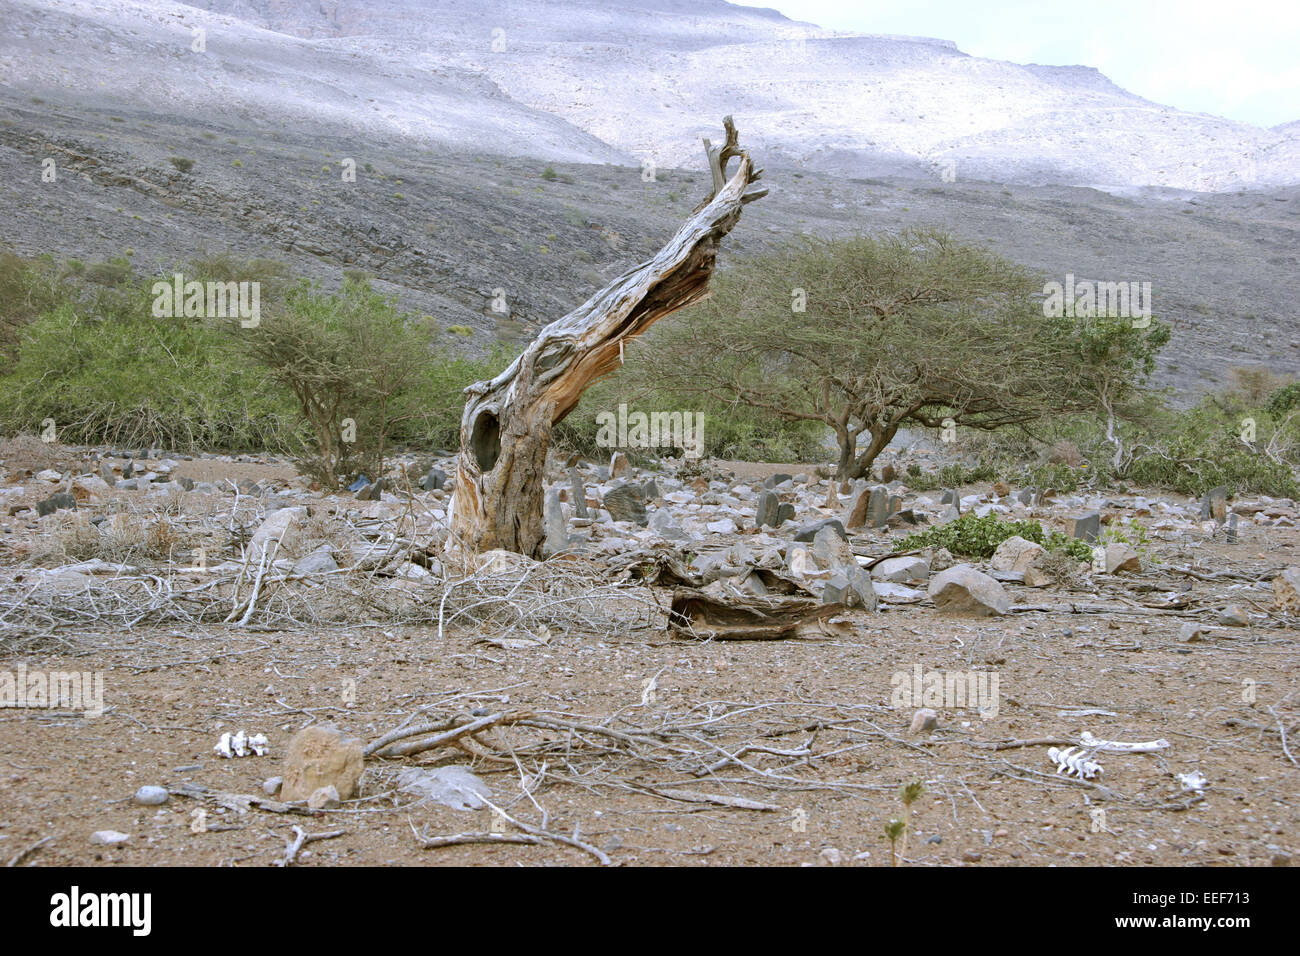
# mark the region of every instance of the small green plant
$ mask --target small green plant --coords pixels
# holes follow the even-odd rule
[[[188,174],[193,167],[195,161],[189,158],[178,156],[169,156],[169,161],[176,169],[182,173]]]
[[[896,866],[899,857],[905,857],[911,829],[912,804],[920,798],[924,789],[921,780],[914,780],[899,786],[899,797],[905,806],[903,819],[891,819],[885,828],[885,834],[891,845],[891,865]],[[898,852],[898,842],[902,839],[902,851]]]
[[[903,835],[906,825],[904,821],[897,819],[891,819],[885,827],[884,832],[891,845],[891,866],[897,866],[897,858],[896,845],[899,838]]]
[[[1144,566],[1148,563],[1150,555],[1150,540],[1145,527],[1133,518],[1127,525],[1113,524],[1103,530],[1100,542],[1101,546],[1117,543],[1128,545],[1136,551]]]
[[[243,165],[240,159],[237,158],[232,161],[232,166],[239,168]]]
[[[553,181],[558,178],[558,174],[554,168],[548,165],[541,174],[541,178],[542,178],[548,181]]]
[[[469,326],[462,325],[447,326],[446,332],[450,334],[462,337],[468,337],[472,335],[473,331]]]

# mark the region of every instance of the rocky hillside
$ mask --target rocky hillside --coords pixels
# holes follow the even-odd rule
[[[94,260],[128,254],[140,273],[203,251],[275,256],[301,274],[337,284],[345,268],[365,269],[409,307],[471,332],[461,341],[477,351],[498,339],[516,342],[658,248],[708,188],[698,136],[719,136],[721,115],[733,113],[772,190],[724,243],[721,268],[790,235],[871,232],[936,225],[985,243],[1059,281],[1067,274],[1108,281],[1152,281],[1156,314],[1176,327],[1158,376],[1185,401],[1223,381],[1234,365],[1260,365],[1299,375],[1300,191],[1294,185],[1215,192],[984,181],[969,152],[938,171],[916,165],[935,112],[889,125],[855,109],[904,103],[902,74],[921,69],[966,69],[961,92],[1011,71],[1037,89],[1130,103],[1147,132],[1223,122],[1143,104],[1090,71],[991,64],[931,40],[829,36],[776,14],[714,2],[686,6],[663,0],[613,8],[592,3],[496,5],[489,4],[214,3],[219,12],[166,3],[0,0],[6,26],[0,37],[0,239],[20,252]],[[893,140],[869,162],[847,134],[808,119],[806,141],[772,100],[815,106],[808,97],[785,97],[791,78],[760,79],[781,65],[774,43],[789,54],[814,56],[824,80],[841,67],[888,90],[837,111],[860,135],[914,137],[906,150]],[[628,82],[660,83],[692,63],[711,78],[679,81],[639,100]],[[1082,154],[1055,146],[1033,160],[1045,180]],[[1293,149],[1300,123],[1250,133]],[[646,180],[640,162],[653,145],[675,161]],[[1214,165],[1186,139],[1177,162]],[[490,51],[496,22],[505,22],[505,53]],[[752,53],[745,68],[715,68],[746,48]],[[496,289],[506,293],[505,315],[489,308]],[[569,76],[567,107],[556,97],[560,74]],[[193,52],[194,28],[204,29],[205,54]],[[1018,179],[1005,155],[987,160]],[[46,159],[55,163],[55,181],[41,179]],[[861,175],[872,162],[892,175]],[[170,157],[195,161],[186,173]]]

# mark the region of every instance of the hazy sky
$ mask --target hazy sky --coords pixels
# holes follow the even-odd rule
[[[1094,66],[1123,88],[1151,100],[1185,110],[1210,113],[1266,127],[1300,119],[1300,4],[1293,0],[1235,0],[1231,3],[1200,0],[993,0],[983,3],[967,0],[737,0],[747,5],[775,7],[788,17],[841,31],[929,36],[954,41],[964,53],[987,58],[1052,65]]]

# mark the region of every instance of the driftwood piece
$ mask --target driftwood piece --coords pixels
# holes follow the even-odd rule
[[[543,478],[551,431],[577,404],[583,391],[598,378],[614,370],[622,361],[624,345],[661,318],[706,297],[719,242],[739,221],[743,205],[764,195],[767,189],[747,190],[762,175],[738,144],[736,129],[729,115],[724,121],[728,138],[722,147],[705,144],[714,184],[713,192],[654,257],[622,275],[569,314],[545,327],[523,353],[496,378],[468,386],[461,425],[458,476],[452,504],[453,545],[474,553],[499,548],[539,558],[543,541]],[[740,159],[734,173],[726,179],[726,165],[732,157]]]
[[[681,588],[674,592],[669,615],[668,632],[676,636],[700,639],[729,640],[777,640],[797,637],[818,632],[818,622],[848,609],[842,604],[821,604],[811,598],[792,597],[736,598],[720,599],[700,590]]]

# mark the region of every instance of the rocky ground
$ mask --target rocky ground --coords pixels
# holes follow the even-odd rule
[[[4,711],[0,858],[35,864],[329,865],[398,863],[890,865],[889,821],[911,819],[893,849],[901,865],[1287,864],[1297,849],[1297,503],[1276,499],[1191,501],[1140,489],[1071,495],[997,485],[920,493],[901,480],[836,487],[813,466],[674,462],[639,470],[621,461],[553,465],[547,501],[548,561],[493,552],[468,562],[445,549],[451,460],[408,457],[376,485],[338,494],[314,490],[284,461],[117,449],[74,449],[17,439],[0,448],[0,697],[29,706]],[[1045,529],[1103,538],[1095,563],[1063,560],[1015,538],[988,560],[964,560],[934,548],[898,553],[904,535],[952,519],[958,511],[1040,521]],[[89,689],[77,700],[40,699],[41,683],[75,671],[102,678],[102,714]],[[922,792],[906,806],[899,787],[916,780]]]

